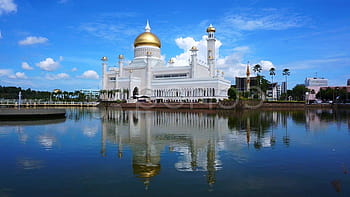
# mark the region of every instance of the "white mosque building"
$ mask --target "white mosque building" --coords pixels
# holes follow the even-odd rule
[[[125,64],[123,55],[119,55],[118,67],[108,67],[107,62],[107,57],[102,57],[102,88],[101,99],[107,101],[126,100],[129,102],[135,102],[140,98],[155,102],[196,102],[208,100],[214,100],[218,101],[227,98],[227,91],[232,83],[224,78],[224,73],[216,69],[215,46],[215,29],[211,24],[207,29],[208,36],[207,39],[207,59],[206,64],[198,60],[197,55],[198,50],[195,45],[190,49],[191,53],[188,65],[178,66],[174,66],[174,59],[172,59],[166,64],[161,57],[161,43],[159,39],[155,34],[151,33],[151,29],[147,20],[145,32],[141,33],[134,41],[134,58],[129,64]]]

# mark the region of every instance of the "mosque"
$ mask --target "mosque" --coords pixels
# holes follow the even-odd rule
[[[216,69],[215,46],[216,39],[215,35],[216,30],[211,24],[206,31],[208,33],[207,42],[207,57],[206,64],[198,60],[197,55],[198,49],[194,45],[190,50],[189,65],[175,66],[173,57],[167,64],[161,59],[161,43],[159,39],[155,34],[152,33],[148,20],[144,31],[134,40],[134,59],[128,64],[126,64],[123,55],[119,55],[118,67],[108,67],[107,63],[108,61],[107,57],[102,57],[102,84],[101,99],[107,101],[125,100],[129,102],[136,102],[140,99],[155,102],[188,102],[213,101],[218,101],[227,98],[227,91],[232,83],[224,78],[224,73]]]

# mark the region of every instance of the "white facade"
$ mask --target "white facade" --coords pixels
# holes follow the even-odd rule
[[[305,86],[307,87],[311,86],[312,87],[319,86],[317,87],[324,86],[322,87],[328,86],[328,79],[322,78],[318,78],[314,77],[316,78],[306,78],[305,81]]]
[[[189,64],[181,66],[173,66],[172,58],[167,65],[161,58],[160,43],[158,38],[150,32],[149,24],[147,23],[144,33],[140,34],[135,40],[134,45],[134,58],[129,64],[125,64],[123,55],[119,55],[119,60],[118,67],[108,67],[105,56],[103,59],[102,83],[103,89],[101,96],[101,100],[126,100],[129,102],[136,102],[135,98],[143,97],[155,102],[198,102],[199,100],[212,99],[221,100],[227,98],[227,91],[231,85],[230,81],[224,79],[224,73],[216,70],[215,47],[215,27],[209,26],[207,30],[208,34],[207,45],[207,60],[206,64],[201,63],[197,58],[198,49],[194,46],[190,49],[191,53]]]

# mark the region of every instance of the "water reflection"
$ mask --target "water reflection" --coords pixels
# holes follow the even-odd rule
[[[56,138],[53,136],[45,135],[41,135],[39,136],[38,137],[38,142],[43,146],[45,150],[51,150],[53,146],[56,141]]]
[[[30,170],[39,169],[44,167],[43,161],[39,160],[37,160],[29,158],[21,158],[17,160],[17,166],[22,169],[26,170]]]
[[[216,172],[222,168],[222,163],[220,157],[220,150],[231,151],[233,144],[240,144],[239,149],[252,147],[256,150],[264,148],[274,148],[276,143],[280,143],[287,147],[292,146],[293,140],[293,136],[288,129],[291,119],[294,124],[300,124],[305,125],[305,131],[320,131],[319,126],[321,122],[340,121],[349,121],[350,116],[348,111],[324,111],[320,110],[300,111],[238,111],[233,113],[232,111],[201,111],[197,112],[183,111],[132,111],[110,110],[101,110],[102,127],[101,148],[101,155],[105,157],[107,154],[106,144],[109,142],[117,145],[117,154],[119,158],[123,158],[123,146],[131,147],[132,153],[132,166],[134,175],[144,182],[146,189],[150,182],[151,178],[159,174],[161,170],[161,154],[166,151],[175,152],[178,156],[177,161],[174,165],[177,171],[185,171],[189,172],[202,171],[207,173],[207,182],[210,186],[216,182]],[[279,134],[277,137],[276,133],[276,129]]]
[[[209,116],[202,113],[164,112],[158,111],[154,112],[150,111],[102,111],[102,142],[101,152],[102,156],[106,156],[106,140],[118,144],[118,155],[122,158],[122,144],[125,144],[131,148],[132,152],[132,165],[135,176],[141,179],[147,187],[151,177],[155,176],[160,173],[161,166],[160,162],[161,152],[168,148],[169,151],[179,153],[179,160],[174,166],[179,171],[207,171],[207,181],[209,185],[215,183],[215,171],[220,168],[220,161],[217,152],[218,143],[223,140],[224,133],[227,126],[227,119],[217,116]]]
[[[13,177],[1,188],[16,188],[16,191],[25,191],[24,185],[32,182],[31,188],[37,188],[45,179],[45,187],[56,192],[64,191],[56,187],[65,181],[74,192],[68,194],[81,194],[79,188],[84,187],[94,188],[94,192],[86,195],[104,194],[112,196],[120,191],[126,195],[131,193],[135,196],[144,194],[143,183],[146,190],[151,186],[148,195],[170,193],[175,196],[182,195],[178,192],[186,191],[188,195],[199,194],[206,197],[208,189],[214,193],[223,191],[223,195],[235,193],[239,196],[251,196],[272,194],[268,196],[299,196],[299,188],[307,193],[314,192],[332,194],[339,192],[348,194],[348,185],[349,147],[350,115],[350,111],[317,110],[295,111],[208,111],[204,110],[192,111],[132,111],[74,108],[67,110],[67,120],[48,125],[34,124],[27,121],[26,125],[7,124],[0,126],[0,155],[2,155],[1,174],[8,173],[3,177]],[[60,192],[57,196],[64,196],[68,193]],[[114,187],[117,183],[120,187]]]

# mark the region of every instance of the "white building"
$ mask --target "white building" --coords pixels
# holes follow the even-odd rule
[[[319,91],[321,87],[327,87],[328,85],[328,79],[322,78],[312,77],[314,78],[306,78],[305,81],[305,87],[309,89],[310,91],[306,93],[306,101],[308,102],[317,100],[316,99],[316,95]]]
[[[305,86],[307,87],[311,87],[309,86],[313,87],[315,86],[317,87],[321,87],[321,86],[323,87],[328,86],[328,79],[323,78],[319,78],[313,77],[315,78],[306,78],[305,81]]]
[[[155,102],[198,102],[199,100],[212,99],[220,100],[227,98],[227,91],[231,85],[230,81],[224,79],[224,73],[216,69],[215,44],[215,29],[211,24],[207,29],[208,36],[207,41],[207,59],[205,64],[198,61],[197,56],[198,49],[194,45],[191,49],[191,57],[188,65],[178,66],[173,66],[174,62],[172,58],[167,65],[161,58],[161,43],[157,36],[152,33],[148,21],[144,32],[137,37],[134,42],[134,57],[130,64],[125,64],[123,55],[119,55],[119,67],[111,67],[107,68],[107,58],[103,56],[103,67],[102,82],[103,90],[101,96],[101,100],[126,100],[129,102],[136,102],[136,98],[146,98]]]

